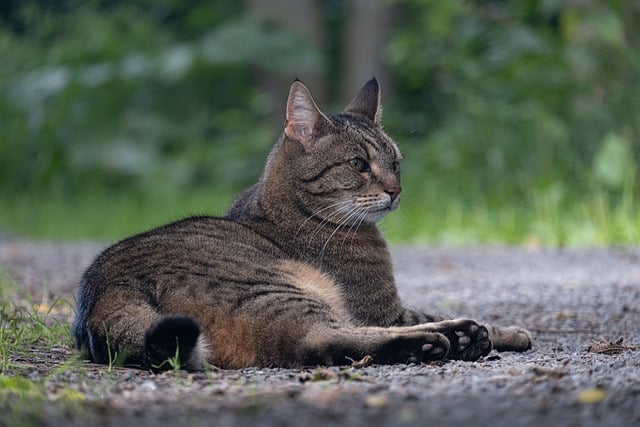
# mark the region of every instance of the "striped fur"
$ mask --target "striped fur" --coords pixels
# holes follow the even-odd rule
[[[401,191],[399,169],[402,154],[380,125],[379,87],[375,79],[367,83],[342,114],[326,115],[318,109],[307,88],[297,80],[291,85],[284,133],[270,153],[261,180],[238,197],[224,217],[192,217],[125,239],[105,250],[84,273],[77,297],[77,313],[73,328],[77,347],[86,350],[91,361],[105,364],[117,358],[148,369],[165,369],[164,360],[177,356],[182,368],[199,370],[205,362],[219,367],[333,365],[370,355],[379,363],[418,362],[448,358],[474,360],[491,351],[490,334],[497,337],[501,349],[526,350],[531,342],[525,330],[488,329],[470,320],[447,320],[403,309],[396,291],[388,249],[374,223],[398,205]]]

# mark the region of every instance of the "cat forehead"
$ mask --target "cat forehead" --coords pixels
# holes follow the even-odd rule
[[[349,114],[340,113],[329,116],[333,124],[337,130],[346,134],[347,138],[355,143],[354,147],[364,149],[370,158],[386,157],[390,157],[394,160],[402,160],[401,152],[395,143],[382,129],[379,125],[375,125],[368,121]]]

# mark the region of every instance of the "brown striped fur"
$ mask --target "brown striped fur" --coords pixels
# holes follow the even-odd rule
[[[178,353],[182,368],[199,369],[205,363],[228,368],[255,366],[295,366],[319,364],[342,364],[371,354],[377,363],[420,362],[444,358],[474,360],[488,353],[493,348],[523,351],[531,346],[529,334],[521,329],[486,328],[470,320],[448,320],[404,309],[397,295],[389,251],[374,223],[397,206],[401,190],[399,168],[401,155],[394,142],[381,128],[380,90],[375,79],[368,82],[342,113],[327,116],[319,110],[307,88],[297,80],[292,85],[287,104],[287,119],[283,134],[270,153],[261,179],[236,199],[224,218],[193,217],[128,238],[106,249],[85,272],[78,294],[74,334],[78,348],[86,349],[91,360],[106,364],[117,354],[129,363],[160,370],[164,360]]]

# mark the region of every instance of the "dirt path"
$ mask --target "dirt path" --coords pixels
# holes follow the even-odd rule
[[[640,344],[640,249],[541,250],[501,247],[456,249],[393,248],[398,287],[404,300],[410,307],[502,325],[516,324],[529,328],[534,334],[534,349],[524,354],[494,352],[477,363],[453,362],[423,366],[406,365],[297,370],[253,369],[238,371],[213,370],[202,374],[170,373],[154,375],[142,371],[77,363],[52,375],[52,369],[74,353],[67,347],[32,353],[30,379],[48,375],[47,396],[36,422],[51,425],[84,425],[90,419],[94,425],[140,426],[201,425],[319,426],[336,425],[367,426],[426,424],[444,426],[473,425],[513,426],[538,425],[563,426],[640,426],[640,349],[601,353],[587,351],[593,340],[624,338],[623,344]],[[20,285],[51,296],[71,297],[77,278],[102,246],[94,244],[30,244],[22,242],[0,242],[0,263]],[[57,405],[56,390],[73,389],[82,395],[78,408]]]

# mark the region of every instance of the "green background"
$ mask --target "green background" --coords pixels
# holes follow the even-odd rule
[[[339,111],[355,92],[344,78],[368,63],[351,61],[349,46],[379,38],[371,58],[380,66],[363,74],[381,73],[385,127],[404,152],[402,207],[381,223],[391,241],[431,244],[498,243],[555,246],[637,244],[640,238],[637,179],[640,142],[640,3],[634,0],[604,1],[507,0],[503,1],[372,1],[386,18],[384,27],[368,26],[349,0],[290,1],[313,8],[316,24],[312,35],[283,0],[278,20],[270,17],[253,2],[197,0],[66,0],[5,0],[0,7],[0,237],[27,237],[43,239],[115,239],[191,214],[221,214],[236,194],[259,177],[266,154],[281,131],[287,84],[297,76],[308,83],[325,111]]]

